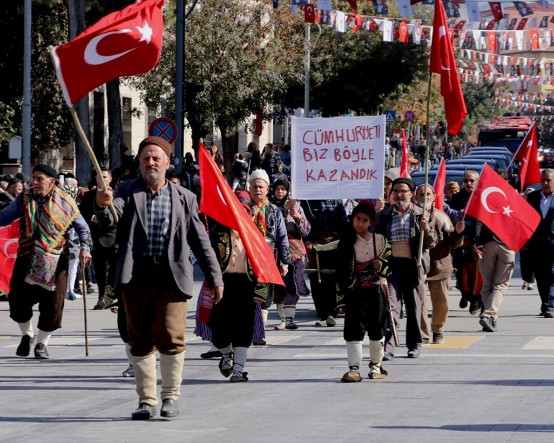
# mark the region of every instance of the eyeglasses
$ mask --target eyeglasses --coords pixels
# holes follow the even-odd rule
[[[471,183],[475,182],[475,179],[464,179],[463,182],[466,183]]]
[[[406,193],[411,192],[408,188],[407,190],[405,189],[393,189],[392,192],[395,193]]]

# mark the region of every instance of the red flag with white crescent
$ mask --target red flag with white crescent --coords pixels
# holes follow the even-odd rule
[[[117,78],[148,72],[156,66],[160,56],[163,38],[163,0],[147,0],[131,5],[124,9],[107,15],[66,44],[53,48],[51,52],[57,76],[67,103],[70,107],[97,87]]]
[[[438,170],[433,187],[435,195],[435,206],[437,209],[444,210],[445,191],[446,179],[446,164],[445,159],[443,156],[440,161]]]
[[[516,252],[529,240],[539,224],[541,217],[525,199],[503,178],[488,165],[485,165],[475,188],[465,208],[465,213],[480,220],[501,240],[511,249]]]
[[[200,142],[198,151],[202,194],[199,208],[201,212],[223,225],[238,232],[255,275],[258,282],[284,284],[273,253],[262,234],[248,215],[224,178],[220,170],[204,145]]]
[[[402,152],[400,168],[400,177],[409,178],[411,177],[410,170],[411,170],[410,165],[410,159],[408,151],[407,141],[404,129],[402,129]]]
[[[435,13],[434,17],[430,64],[430,72],[441,75],[441,94],[444,99],[445,114],[448,125],[448,130],[450,134],[457,135],[461,128],[464,118],[467,114],[467,111],[458,74],[456,61],[454,57],[452,43],[448,37],[445,11],[441,1],[435,2]]]
[[[4,227],[0,228],[0,290],[9,293],[11,278],[19,245],[18,242],[20,234],[19,227],[19,218],[9,225]]]

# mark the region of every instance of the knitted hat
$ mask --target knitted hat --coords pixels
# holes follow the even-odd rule
[[[394,187],[395,185],[400,183],[405,184],[410,188],[411,192],[414,192],[416,187],[416,186],[413,180],[409,178],[403,177],[401,177],[394,180],[392,185],[394,189]]]
[[[142,141],[139,145],[137,157],[140,157],[141,152],[144,147],[148,145],[155,145],[159,147],[166,153],[168,157],[171,157],[172,151],[172,147],[167,141],[160,137],[153,136],[149,136]]]
[[[241,204],[248,214],[251,214],[252,210],[253,203],[251,199],[250,195],[248,192],[239,190],[240,191],[235,191],[235,195],[238,199]]]
[[[446,189],[449,190],[453,190],[455,189],[459,190],[460,188],[458,182],[454,181],[448,183]]]
[[[41,172],[53,178],[57,179],[57,173],[55,169],[50,166],[43,164],[38,164],[33,168],[33,172]]]
[[[266,182],[269,187],[270,183],[270,180],[268,174],[262,169],[257,169],[252,172],[252,173],[249,178],[249,182],[252,182],[253,180],[260,179]]]

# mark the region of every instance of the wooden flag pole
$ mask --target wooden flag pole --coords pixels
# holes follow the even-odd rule
[[[85,273],[85,264],[81,262],[82,276],[81,274],[82,280],[82,293],[83,297],[84,319],[85,341],[85,355],[89,357],[88,338],[88,331],[87,314],[86,291],[87,289]]]
[[[107,190],[108,187],[103,178],[101,171],[100,166],[96,158],[93,150],[80,123],[79,119],[74,107],[71,105],[70,109],[74,122],[78,132],[82,139],[86,147],[96,172],[98,179],[101,184],[102,190]],[[114,206],[110,202],[109,208],[114,218],[114,222],[118,222],[118,216]]]

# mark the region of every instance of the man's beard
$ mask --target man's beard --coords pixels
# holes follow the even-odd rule
[[[410,201],[402,200],[397,200],[396,202],[395,200],[395,205],[399,207],[404,209],[408,207],[410,205]]]

